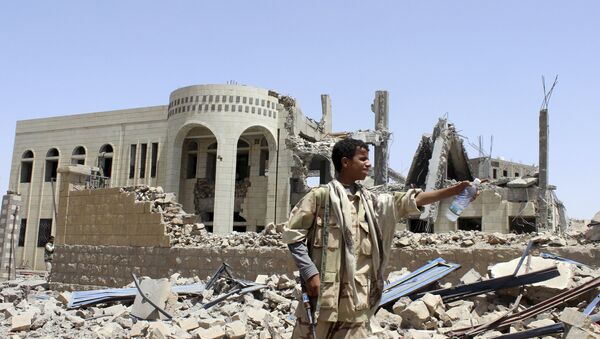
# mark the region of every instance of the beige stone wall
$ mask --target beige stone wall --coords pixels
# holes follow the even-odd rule
[[[76,191],[70,192],[68,197],[64,244],[93,245],[140,246],[169,246],[169,238],[165,234],[165,230],[160,213],[151,212],[151,202],[136,202],[134,193],[121,193],[119,188]]]
[[[170,246],[169,238],[165,233],[165,227],[163,223],[161,214],[150,211],[152,202],[136,202],[134,193],[122,193],[119,188],[76,190],[81,186],[80,182],[85,176],[84,171],[79,172],[77,167],[71,166],[59,169],[61,181],[56,230],[56,243],[61,244],[95,245],[138,246]]]
[[[205,280],[224,262],[229,264],[235,277],[254,280],[258,274],[286,274],[291,275],[293,271],[297,270],[288,250],[284,248],[243,249],[235,248],[177,248],[57,245],[50,282],[53,288],[69,288],[82,289],[100,286],[122,287],[132,282],[131,272],[141,276],[147,275],[153,278],[162,278],[178,272],[185,277],[197,276]],[[514,259],[522,255],[523,247],[463,248],[441,249],[432,248],[418,249],[392,249],[387,273],[405,267],[412,271],[441,256],[447,261],[462,264],[461,269],[444,279],[455,284],[459,278],[472,268],[484,275],[489,265]],[[600,248],[561,247],[552,249],[552,253],[594,266],[600,259]],[[537,255],[539,250],[535,249],[530,253]]]

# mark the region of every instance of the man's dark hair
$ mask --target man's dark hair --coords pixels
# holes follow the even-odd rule
[[[354,139],[350,138],[346,138],[337,142],[334,146],[332,152],[332,161],[334,165],[336,172],[341,172],[342,166],[341,160],[345,157],[349,159],[352,159],[356,153],[357,148],[362,148],[368,151],[369,149],[367,144],[361,140]]]

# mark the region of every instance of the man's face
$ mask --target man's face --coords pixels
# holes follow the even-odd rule
[[[342,158],[342,170],[344,174],[349,178],[355,180],[364,180],[367,175],[369,170],[371,166],[368,155],[368,150],[363,148],[357,147],[354,157],[351,159],[346,158]]]

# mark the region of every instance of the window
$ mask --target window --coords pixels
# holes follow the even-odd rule
[[[135,165],[137,153],[137,145],[135,144],[131,144],[130,149],[130,155],[129,174],[129,179],[131,179],[135,177]]]
[[[428,226],[428,221],[424,220],[416,219],[408,219],[408,227],[411,232],[416,233],[433,233],[434,228],[434,224],[433,223],[429,225]]]
[[[241,181],[249,176],[249,156],[250,144],[240,138],[237,143],[236,169],[235,180],[237,181]]]
[[[227,111],[229,111],[229,105],[227,104],[224,105],[224,110]]]
[[[242,112],[242,105],[238,105],[238,112]]]
[[[226,95],[222,95],[222,102],[225,103],[227,99],[227,96]]]
[[[218,111],[222,111],[222,106],[220,103],[217,108]]]
[[[249,104],[252,105],[253,103],[253,99],[251,96],[249,99]]]
[[[150,174],[151,178],[155,178],[157,173],[157,167],[158,147],[158,143],[152,143],[151,148],[151,172]]]
[[[195,96],[195,102],[198,102],[199,100],[199,96],[197,96],[199,95]]]
[[[52,219],[40,219],[39,221],[38,236],[37,243],[37,247],[44,247],[48,241],[51,235],[52,225]]]
[[[209,95],[209,103],[212,103],[213,101],[213,95]]]
[[[514,176],[515,174],[515,177],[519,177],[519,172],[515,172]]]
[[[247,103],[247,97],[242,97],[242,103],[245,104]]]
[[[240,103],[240,96],[236,96],[236,103]]]
[[[28,150],[29,151],[24,152],[22,156],[21,164],[20,183],[29,183],[31,182],[33,166],[34,155],[32,151]]]
[[[497,169],[494,168],[493,171],[493,179],[497,179]]]
[[[508,175],[508,171],[507,170],[503,170],[503,177],[507,177]]]
[[[207,100],[207,95],[203,95],[202,99],[202,103],[203,101],[205,103]]]
[[[249,106],[245,106],[245,113],[249,113]]]
[[[265,103],[267,104],[267,108],[271,108],[271,103],[272,102],[268,101]]]
[[[25,218],[21,219],[21,220],[19,232],[18,245],[20,247],[24,247],[25,241],[26,229],[27,223],[27,219]]]
[[[110,144],[106,144],[101,147],[99,151],[98,162],[98,166],[101,170],[103,176],[111,177],[112,171],[113,148]]]
[[[51,148],[47,153],[46,158],[46,162],[44,180],[46,182],[56,181],[57,175],[57,171],[59,160],[59,151],[55,148]]]
[[[536,224],[536,219],[537,218],[533,217],[509,216],[509,228],[510,232],[518,234],[529,233],[536,232],[537,229]]]
[[[139,146],[141,146],[140,153],[140,178],[145,178],[146,167],[147,149],[147,145],[148,144],[144,143]]]
[[[265,105],[265,100],[261,100],[261,106],[264,107]]]
[[[471,231],[482,231],[482,218],[472,217],[459,217],[457,222],[458,230]]]
[[[187,149],[187,160],[186,175],[186,179],[192,179],[196,178],[197,160],[197,152],[198,147],[197,143],[192,141],[188,144]]]
[[[215,111],[215,104],[211,104],[211,111]]]
[[[233,96],[229,96],[229,103],[232,103],[233,101]]]
[[[85,159],[86,151],[84,147],[82,146],[77,146],[73,151],[72,153],[71,162],[72,165],[84,165],[85,163]]]
[[[251,110],[252,114],[255,114],[255,107],[253,106]]]

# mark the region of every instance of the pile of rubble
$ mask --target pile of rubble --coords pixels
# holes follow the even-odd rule
[[[432,246],[438,248],[469,247],[473,246],[478,248],[503,246],[508,247],[522,247],[532,240],[535,244],[553,247],[572,246],[584,245],[588,242],[581,233],[559,235],[551,233],[523,234],[518,234],[488,233],[477,231],[459,231],[443,233],[413,233],[409,231],[404,231],[400,232],[396,232],[393,242],[393,246],[399,248],[420,248]]]
[[[197,294],[166,298],[162,306],[173,318],[158,317],[141,319],[135,316],[137,299],[135,303],[113,300],[99,304],[70,309],[66,306],[73,298],[70,292],[48,291],[45,281],[34,278],[14,280],[0,284],[0,337],[21,338],[26,337],[104,338],[127,337],[163,338],[291,338],[294,325],[296,307],[304,307],[297,300],[300,291],[295,278],[285,275],[259,275],[253,285],[260,287],[251,291],[232,293],[236,279],[219,276],[206,285],[210,287]],[[555,295],[563,289],[581,285],[600,276],[600,270],[577,267],[571,264],[559,263],[550,260],[553,264],[568,265],[567,285],[552,283],[554,279],[506,293],[492,292],[445,303],[440,295],[427,293],[420,298],[413,300],[407,297],[399,298],[388,307],[379,309],[370,325],[375,338],[447,338],[464,329],[489,323],[506,315],[538,303],[536,295],[540,286],[553,289]],[[566,322],[565,314],[571,312],[570,319],[579,314],[591,300],[588,294],[572,301],[568,307],[553,308],[529,318],[525,318],[510,325],[509,332],[516,332]],[[484,277],[473,271],[467,272],[461,279],[461,283],[466,284],[492,278],[503,271],[503,264],[511,271],[516,263],[508,262],[490,267],[488,274]],[[201,283],[201,278],[183,278],[174,273],[169,279],[149,280],[166,282],[170,286]],[[478,338],[490,338],[502,334],[490,327]],[[389,279],[393,280],[407,273],[406,269],[390,273]],[[530,269],[540,269],[539,263],[533,261],[528,263]],[[449,282],[441,286],[447,288],[451,287]],[[524,296],[515,298],[515,293]],[[593,293],[598,294],[598,290],[594,288]]]
[[[122,192],[135,194],[136,201],[152,203],[151,211],[155,213],[160,213],[165,226],[165,232],[170,238],[170,244],[174,247],[200,247],[227,248],[242,246],[246,248],[253,248],[269,246],[276,247],[280,247],[284,246],[281,241],[281,232],[283,225],[276,226],[272,224],[268,225],[262,232],[258,234],[250,232],[246,233],[234,233],[226,235],[218,235],[208,232],[204,224],[195,222],[195,216],[184,211],[181,204],[176,201],[176,196],[172,193],[165,193],[161,187],[151,187],[143,185],[141,186],[133,186],[120,188]]]

